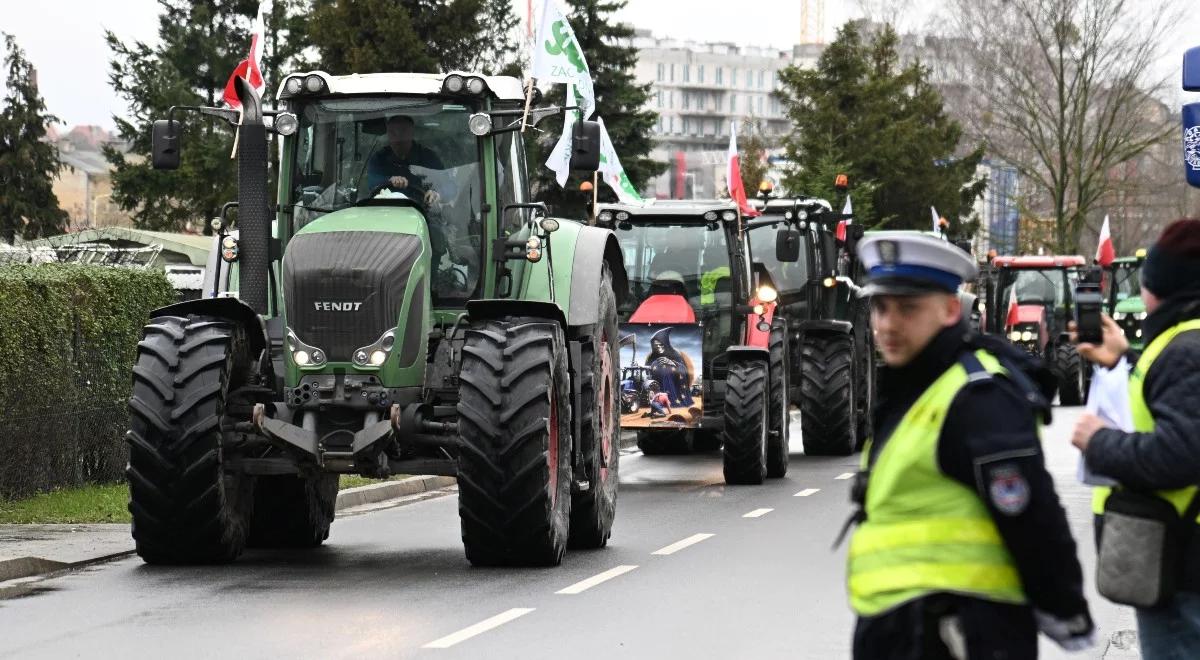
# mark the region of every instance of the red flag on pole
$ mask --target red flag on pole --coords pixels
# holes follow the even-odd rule
[[[852,217],[848,217],[838,222],[836,229],[836,239],[844,242],[846,238],[846,227],[852,223]],[[851,197],[847,195],[842,214],[849,216],[853,213],[852,208]]]
[[[239,77],[246,79],[261,97],[266,86],[261,71],[261,64],[265,38],[264,13],[268,11],[271,0],[264,0],[259,4],[255,22],[252,33],[251,46],[248,56],[236,66],[228,81],[223,94],[223,100],[230,108],[240,108],[240,102],[237,97],[234,84],[235,79]]]
[[[1109,218],[1106,214],[1099,236],[1099,242],[1095,259],[1101,266],[1106,267],[1110,265],[1115,259],[1115,253],[1110,232],[1109,223]]]
[[[1018,323],[1019,317],[1018,302],[1016,292],[1016,285],[1014,281],[1010,290],[1009,305],[1005,324],[1007,328],[1012,328]]]
[[[727,184],[730,196],[736,203],[740,209],[743,216],[750,217],[758,216],[758,212],[749,205],[740,174],[740,161],[736,141],[736,122],[731,122],[731,132],[728,153]]]

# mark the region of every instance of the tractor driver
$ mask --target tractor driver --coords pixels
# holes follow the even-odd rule
[[[422,200],[428,208],[440,201],[440,194],[433,189],[425,190],[425,181],[411,170],[413,166],[439,170],[446,169],[434,151],[414,140],[415,122],[411,117],[404,115],[393,115],[387,119],[386,126],[388,146],[378,151],[369,158],[367,165],[368,189],[373,189],[387,182],[395,189],[415,200]]]

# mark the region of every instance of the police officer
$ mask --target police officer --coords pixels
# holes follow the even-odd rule
[[[1075,545],[1039,448],[1038,417],[1049,418],[1045,369],[1004,342],[969,331],[957,291],[963,280],[973,278],[978,269],[966,253],[946,241],[917,233],[879,232],[862,240],[857,249],[869,276],[861,295],[870,296],[872,333],[884,360],[874,421],[875,434],[863,450],[863,468],[854,484],[857,526],[849,547],[848,578],[851,605],[859,617],[854,636],[854,658],[923,659],[952,658],[1035,659],[1038,628],[1067,649],[1089,647],[1094,629],[1082,591],[1082,576]]]

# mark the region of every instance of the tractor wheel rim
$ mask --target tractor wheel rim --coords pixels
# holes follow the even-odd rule
[[[599,344],[601,381],[599,389],[602,398],[600,427],[601,465],[599,471],[599,476],[601,483],[607,483],[612,449],[611,435],[613,427],[612,419],[614,410],[613,405],[614,396],[613,379],[614,372],[610,352],[610,344],[607,328],[602,334]]]
[[[550,406],[547,459],[549,470],[549,480],[550,501],[552,506],[556,503],[558,492],[559,466],[559,435],[557,405],[558,404],[557,395],[552,388],[550,398]],[[557,384],[552,382],[551,387],[555,388]]]

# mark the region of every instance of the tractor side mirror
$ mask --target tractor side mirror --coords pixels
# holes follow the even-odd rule
[[[800,248],[801,236],[798,230],[784,228],[777,231],[776,236],[776,260],[782,263],[793,263],[798,261],[800,256]]]
[[[600,159],[600,126],[598,122],[584,120],[574,123],[572,130],[572,143],[570,165],[571,171],[581,171],[594,172],[599,169]]]
[[[154,120],[152,127],[152,165],[154,169],[169,170],[179,169],[181,155],[180,150],[181,128],[180,122],[176,120]]]

